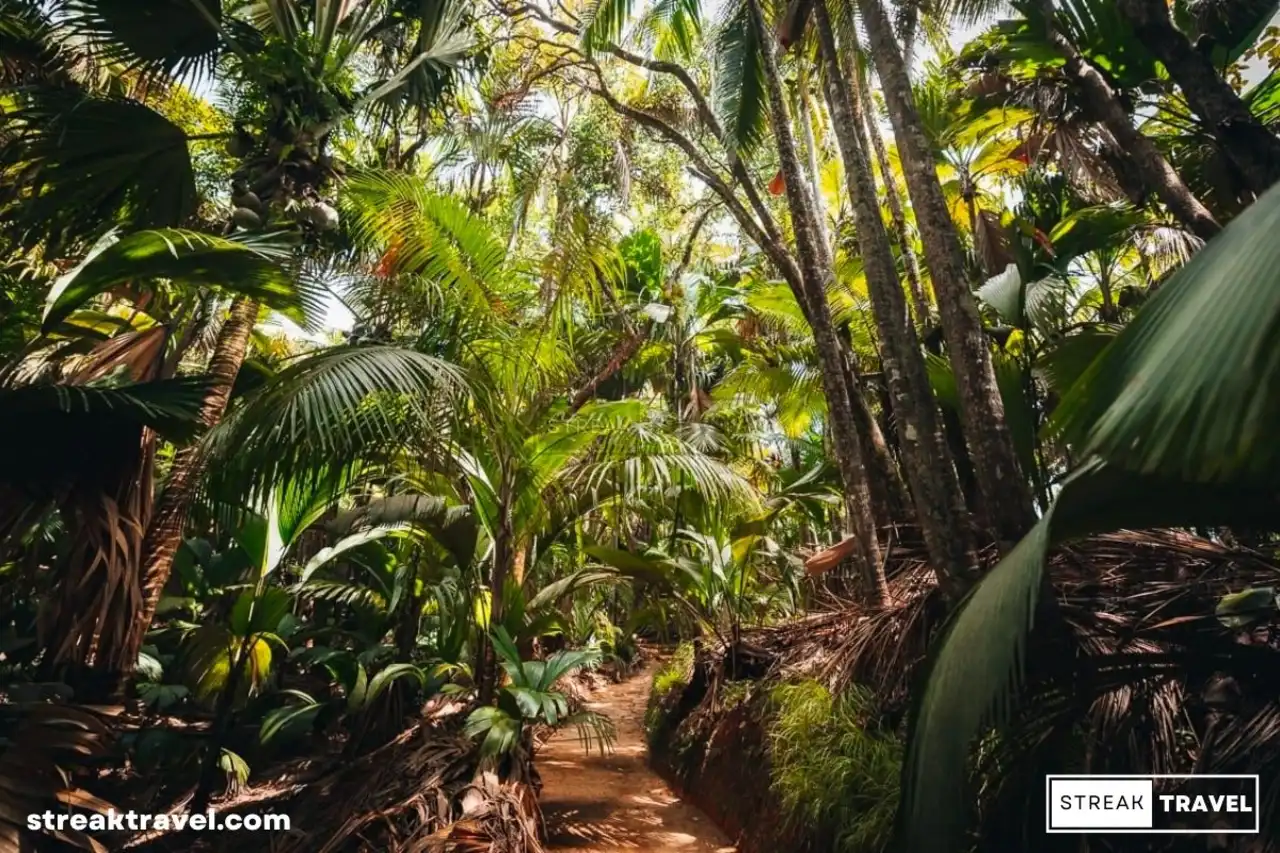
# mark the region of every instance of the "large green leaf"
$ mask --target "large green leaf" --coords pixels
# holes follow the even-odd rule
[[[1236,524],[1255,526],[1273,525],[1280,502],[1280,474],[1274,437],[1280,426],[1277,380],[1280,357],[1280,246],[1268,237],[1280,226],[1280,188],[1269,191],[1171,279],[1090,366],[1064,400],[1058,426],[1090,460],[1065,482],[1052,508],[1030,534],[976,586],[930,651],[924,686],[917,696],[903,777],[902,829],[910,852],[957,850],[971,807],[966,791],[971,746],[983,730],[1006,720],[1017,693],[1033,617],[1040,602],[1048,547],[1074,537],[1124,528]]]
[[[1064,398],[1053,419],[1057,429],[1085,455],[1118,460],[1131,470],[1180,476],[1190,481],[1274,483],[1280,468],[1280,444],[1273,440],[1280,417],[1280,242],[1273,238],[1280,228],[1280,188],[1273,188],[1236,219],[1155,293],[1133,321],[1090,367]]]
[[[712,104],[724,132],[723,144],[734,155],[747,156],[763,138],[767,124],[767,108],[763,57],[751,16],[748,0],[733,0],[713,36],[713,81]]]
[[[254,299],[306,323],[323,312],[318,295],[298,286],[283,264],[284,254],[269,244],[247,243],[202,233],[175,229],[132,233],[99,250],[78,267],[60,279],[51,292],[44,319],[45,330],[52,329],[89,300],[120,285],[154,284],[161,281],[192,287],[215,287]]]
[[[220,45],[218,26],[222,17],[222,0],[67,0],[65,6],[72,29],[85,38],[102,59],[142,70],[178,73],[211,69]]]
[[[234,481],[254,495],[267,495],[277,483],[296,479],[304,489],[307,483],[333,476],[335,466],[358,465],[367,453],[415,441],[422,450],[443,445],[449,438],[439,419],[449,418],[465,385],[458,367],[412,350],[382,346],[333,347],[298,360],[253,397],[232,418],[221,423],[211,438],[211,449],[221,467],[216,478],[225,484]]]
[[[130,228],[174,227],[185,223],[195,212],[198,200],[186,134],[165,117],[141,103],[125,99],[87,96],[71,89],[37,89],[24,91],[18,100],[18,108],[6,115],[6,129],[11,135],[0,150],[0,159],[26,179],[9,210],[31,242],[43,240],[60,241],[98,237],[117,224]]]
[[[469,567],[476,548],[477,524],[469,506],[448,505],[444,498],[434,495],[404,494],[377,498],[339,514],[326,526],[332,533],[345,535],[357,530],[396,524],[412,525],[428,533],[445,548],[462,569]]]

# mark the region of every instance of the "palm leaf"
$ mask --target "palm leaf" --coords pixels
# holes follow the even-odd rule
[[[356,465],[365,453],[398,445],[423,436],[423,430],[445,442],[445,431],[432,418],[448,418],[450,405],[466,387],[459,369],[448,363],[410,350],[383,346],[336,347],[305,357],[281,373],[211,436],[211,450],[221,462],[222,476],[238,481],[250,494],[267,495],[274,485],[294,479],[306,482],[332,475],[336,459],[348,465]]]
[[[1277,399],[1280,355],[1274,331],[1280,321],[1280,246],[1266,237],[1280,225],[1280,187],[1266,193],[1168,281],[1072,386],[1057,414],[1055,426],[1091,459],[1067,480],[1053,506],[1032,532],[974,588],[930,653],[923,690],[918,693],[903,776],[902,824],[909,852],[955,850],[969,815],[965,789],[971,746],[983,729],[1008,719],[1022,671],[1027,638],[1043,587],[1047,548],[1060,541],[1115,529],[1198,524],[1271,525],[1277,509],[1277,452],[1273,439],[1280,417]]]
[[[0,83],[6,86],[44,82],[62,82],[68,70],[67,56],[59,49],[52,24],[48,19],[45,11],[27,0],[0,0]]]
[[[423,530],[429,534],[445,548],[461,568],[466,569],[471,563],[476,549],[477,523],[469,506],[449,506],[444,499],[435,495],[405,494],[378,498],[351,510],[341,513],[327,526],[331,532],[342,535],[366,528],[396,524],[408,524]]]
[[[52,499],[61,489],[108,482],[121,475],[122,448],[137,447],[143,428],[151,428],[175,441],[187,440],[201,427],[200,412],[209,384],[202,378],[189,377],[106,388],[65,385],[35,385],[0,392],[0,482],[23,489],[30,495]]]
[[[211,70],[221,43],[218,29],[222,16],[222,0],[66,0],[64,7],[73,31],[84,38],[102,61],[121,64],[127,68],[169,74],[188,74]]]
[[[1089,328],[1063,338],[1039,357],[1033,371],[1054,391],[1060,394],[1066,393],[1118,334],[1113,327]]]
[[[657,40],[654,49],[655,54],[662,59],[674,57],[686,61],[694,58],[696,44],[702,33],[703,12],[700,0],[656,0],[649,14],[650,27],[656,31]]]
[[[1161,287],[1134,320],[1078,381],[1055,413],[1054,426],[1084,454],[1124,460],[1125,467],[1138,471],[1181,476],[1191,481],[1273,483],[1280,468],[1280,445],[1270,439],[1280,414],[1280,356],[1276,330],[1280,320],[1280,243],[1270,238],[1280,226],[1280,188],[1271,189]]]
[[[592,0],[582,17],[580,29],[583,46],[589,55],[594,51],[620,41],[624,25],[632,15],[634,0]]]
[[[724,130],[723,143],[732,155],[747,156],[762,139],[766,128],[767,109],[763,58],[747,0],[734,0],[713,36],[713,106]]]
[[[86,96],[71,89],[33,89],[22,93],[17,109],[5,116],[12,136],[0,151],[0,160],[28,178],[9,211],[31,243],[46,239],[58,242],[100,236],[116,224],[132,228],[179,226],[195,212],[198,200],[185,132],[159,113],[138,102],[125,99]]]
[[[324,312],[319,294],[300,286],[282,265],[283,252],[266,243],[248,243],[191,231],[169,229],[131,233],[88,257],[85,262],[59,280],[51,292],[43,327],[49,331],[89,300],[116,287],[168,280],[184,286],[214,287],[259,301],[305,324]]]
[[[471,213],[459,199],[434,192],[423,182],[408,176],[389,173],[370,172],[351,176],[344,186],[342,201],[349,228],[358,241],[385,252],[384,263],[388,272],[418,275],[443,290],[458,293],[469,305],[486,310],[503,295],[494,287],[501,282],[506,261],[506,246],[483,220]]]

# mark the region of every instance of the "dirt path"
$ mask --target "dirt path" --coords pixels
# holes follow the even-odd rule
[[[679,799],[648,766],[642,721],[653,670],[652,664],[630,679],[597,692],[589,707],[612,718],[618,732],[615,752],[602,756],[596,748],[587,756],[573,729],[562,730],[538,753],[537,766],[543,781],[542,803],[549,833],[548,850],[563,853],[736,853],[736,849],[700,811]]]

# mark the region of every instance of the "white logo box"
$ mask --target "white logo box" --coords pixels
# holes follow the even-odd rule
[[[1046,834],[1116,833],[1147,834],[1257,834],[1260,830],[1260,776],[1253,774],[1173,774],[1133,775],[1099,774],[1051,774],[1046,777]],[[1158,811],[1154,780],[1228,780],[1252,780],[1254,793],[1252,802],[1254,826],[1250,828],[1222,829],[1169,829],[1153,828],[1154,819]],[[1109,798],[1101,801],[1106,808],[1068,809],[1062,807],[1061,799],[1064,795]]]

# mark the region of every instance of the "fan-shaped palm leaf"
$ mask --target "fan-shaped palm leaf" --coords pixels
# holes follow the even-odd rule
[[[31,243],[46,239],[58,241],[97,237],[117,224],[135,228],[179,226],[195,212],[198,200],[186,134],[162,115],[137,101],[85,95],[73,89],[33,89],[22,93],[18,108],[5,116],[12,135],[0,152],[0,160],[26,178],[9,207]]]
[[[140,3],[129,0],[65,0],[63,7],[73,31],[85,39],[89,46],[102,61],[144,71],[183,74],[210,70],[220,47],[219,27],[222,19],[222,0],[150,0]]]
[[[239,476],[251,494],[267,494],[276,484],[296,479],[304,483],[333,474],[334,460],[356,465],[365,453],[394,446],[421,436],[429,423],[442,442],[447,439],[441,423],[465,386],[460,370],[449,363],[410,350],[381,346],[333,348],[305,358],[282,372],[211,436],[214,452],[224,463],[227,476]]]

